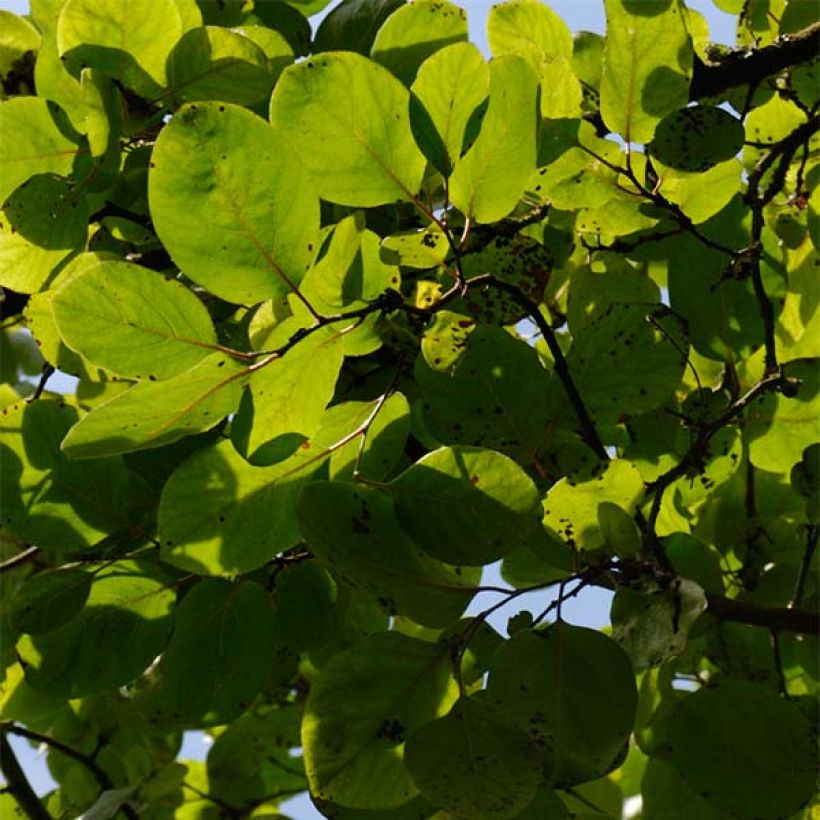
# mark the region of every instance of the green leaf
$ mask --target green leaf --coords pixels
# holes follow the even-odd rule
[[[60,336],[69,347],[96,365],[124,377],[139,379],[168,379],[194,367],[213,351],[217,341],[213,326],[207,310],[197,297],[179,282],[164,279],[155,272],[127,262],[103,261],[96,266],[81,271],[56,290],[51,300],[52,309]]]
[[[475,330],[476,322],[461,313],[444,310],[438,310],[425,330],[421,343],[421,352],[424,360],[431,370],[440,373],[451,374],[466,350],[470,334]]]
[[[381,258],[389,263],[414,268],[429,268],[438,267],[445,259],[449,250],[449,246],[443,233],[436,225],[432,224],[425,229],[408,231],[392,234],[383,239],[381,245]]]
[[[263,801],[270,794],[303,790],[306,786],[304,775],[300,774],[301,760],[289,754],[289,749],[299,745],[299,728],[300,716],[296,704],[267,710],[260,714],[249,712],[241,716],[216,738],[208,753],[207,761],[209,777],[210,794],[232,805],[242,805],[255,801]]]
[[[715,165],[703,172],[680,170],[665,167],[656,161],[655,164],[659,179],[658,188],[664,197],[678,206],[694,224],[701,224],[721,211],[737,193],[740,186],[742,168],[738,160],[733,158]]]
[[[72,67],[90,66],[101,70],[141,94],[156,94],[165,84],[165,65],[167,56],[182,33],[182,18],[173,0],[130,0],[126,3],[112,5],[102,0],[66,0],[60,12],[57,28],[57,37],[60,56]]]
[[[53,174],[67,176],[70,172],[79,147],[66,135],[57,118],[59,110],[45,99],[27,96],[0,102],[0,202],[4,203],[18,186],[36,174]]]
[[[235,411],[246,379],[246,369],[224,354],[218,353],[207,357],[192,369],[161,382],[142,382],[102,404],[80,420],[69,432],[62,444],[62,450],[72,459],[94,458],[162,446],[189,435],[209,429],[220,422],[228,414]]]
[[[452,202],[468,217],[480,223],[494,222],[508,215],[518,203],[535,168],[536,150],[536,124],[537,78],[525,59],[514,55],[503,55],[490,62],[490,101],[478,137],[473,145],[456,165],[451,178],[449,191]]]
[[[52,174],[38,174],[23,182],[9,197],[3,206],[0,221],[0,284],[21,293],[37,293],[71,255],[82,248],[86,239],[89,211],[87,201],[75,184]]]
[[[511,459],[497,452],[476,448],[457,447],[439,449],[420,459],[394,480],[390,486],[399,520],[407,533],[431,556],[452,564],[477,565],[491,563],[525,542],[538,519],[540,508],[537,488],[527,474]]]
[[[784,370],[786,375],[800,380],[800,384],[794,397],[788,397],[778,393],[769,393],[761,396],[750,405],[744,431],[744,440],[749,444],[749,459],[755,467],[773,472],[787,473],[801,460],[804,449],[818,440],[820,412],[820,361],[814,358],[787,363]]]
[[[368,422],[373,413],[378,412],[367,430],[367,435],[359,464],[361,475],[372,481],[385,481],[392,473],[394,468],[404,452],[405,443],[410,429],[410,415],[407,400],[401,393],[393,393],[379,408],[379,400],[364,402],[349,402],[333,406],[326,414],[318,437],[334,445],[354,430],[359,429]],[[343,446],[333,450],[330,463],[330,479],[348,481],[353,479],[353,471],[359,457],[360,441],[358,437]],[[338,433],[332,434],[330,430],[338,424]]]
[[[422,63],[412,87],[413,94],[421,102],[433,125],[446,151],[447,166],[438,169],[449,174],[462,153],[465,143],[467,125],[476,110],[486,99],[489,92],[489,69],[477,47],[471,43],[457,43],[439,50]]]
[[[612,304],[621,302],[626,303],[658,303],[660,295],[659,289],[649,276],[627,264],[623,264],[619,257],[609,257],[604,262],[605,267],[599,266],[581,266],[573,271],[570,279],[567,306],[567,317],[569,328],[574,335],[603,315]]]
[[[294,512],[297,494],[312,471],[306,459],[296,457],[271,467],[253,467],[237,454],[228,440],[215,446],[202,449],[192,455],[173,473],[164,486],[158,513],[158,522],[163,560],[182,569],[198,573],[233,577],[257,568],[297,543],[299,538]]]
[[[58,402],[41,400],[30,404],[20,403],[3,409],[0,418],[0,494],[2,500],[2,524],[4,529],[26,542],[37,544],[48,552],[57,554],[90,546],[127,522],[127,518],[122,511],[127,499],[127,475],[121,460],[117,458],[106,459],[90,464],[73,463],[60,452],[59,443],[76,419],[76,410]]]
[[[707,603],[703,589],[693,581],[686,578],[678,578],[666,587],[650,581],[640,588],[621,587],[616,593],[611,610],[613,628],[612,637],[622,646],[638,669],[659,664],[668,658],[682,654],[685,650],[689,633],[695,622],[706,608]]]
[[[269,596],[261,586],[249,581],[233,584],[221,579],[204,579],[197,582],[187,593],[177,608],[173,636],[158,662],[141,683],[136,692],[136,704],[141,711],[163,724],[190,726],[194,727],[224,724],[236,719],[248,708],[263,687],[267,666],[261,661],[274,651],[275,615]]]
[[[766,686],[746,681],[726,681],[713,688],[703,688],[683,699],[666,724],[664,743],[668,762],[695,793],[705,797],[723,813],[769,817],[789,816],[798,811],[813,794],[815,783],[812,730],[805,716],[795,704],[780,697]]]
[[[122,111],[123,105],[122,98],[112,80],[104,73],[96,69],[84,68],[80,76],[80,85],[85,108],[84,127],[92,157],[104,159],[107,155],[112,158],[112,164],[119,167],[120,151],[119,141],[123,115]]]
[[[271,92],[275,79],[269,65],[269,55],[243,31],[235,31],[214,26],[191,29],[180,39],[171,52],[167,62],[168,86],[185,101],[216,100],[248,106],[263,102]],[[270,33],[279,40],[279,56],[284,61],[292,61],[292,53],[284,38]]]
[[[637,699],[634,677],[629,660],[617,644],[600,632],[560,622],[544,630],[518,632],[498,650],[492,661],[488,684],[488,701],[512,717],[539,749],[539,760],[547,784],[565,787],[599,777],[612,769],[632,730]]]
[[[701,172],[735,157],[742,149],[745,137],[743,125],[737,118],[720,108],[709,106],[699,105],[680,109],[670,114],[659,123],[649,147],[650,156],[668,167],[684,171]]]
[[[19,62],[27,52],[37,52],[40,45],[41,38],[37,29],[25,18],[6,10],[0,10],[0,65],[0,78],[5,78],[19,67]]]
[[[10,603],[9,616],[13,628],[19,632],[31,634],[38,634],[58,628],[78,614],[83,607],[91,591],[93,576],[89,573],[77,568],[61,568],[56,570],[40,572],[35,575],[19,588]]]
[[[540,303],[551,274],[555,256],[540,243],[528,236],[518,234],[513,237],[497,237],[479,251],[465,256],[462,263],[462,269],[466,279],[487,274],[516,287],[527,297],[536,304]],[[463,299],[464,309],[475,321],[492,324],[511,325],[527,317],[528,310],[510,295],[497,289],[491,289],[488,294],[475,287]],[[454,302],[454,310],[460,310],[461,300]]]
[[[370,53],[372,59],[392,72],[400,81],[409,86],[414,80],[421,64],[431,55],[443,48],[454,43],[467,40],[468,33],[466,12],[454,4],[437,0],[417,0],[413,4],[400,5],[385,21],[378,30]]]
[[[313,47],[314,53],[338,50],[350,50],[366,56],[370,53],[376,34],[383,23],[394,10],[403,4],[403,0],[342,0],[321,22],[316,32]],[[291,4],[303,5],[305,0],[291,0]],[[319,7],[324,7],[328,2],[321,2]]]
[[[151,214],[158,235],[176,263],[192,280],[228,301],[247,305],[295,291],[312,258],[319,225],[318,200],[295,159],[281,142],[284,135],[247,110],[231,104],[197,103],[183,106],[162,131],[153,152],[149,184]]]
[[[680,236],[670,240],[664,249],[664,255],[669,261],[669,295],[671,307],[687,321],[691,343],[700,354],[719,361],[743,359],[758,348],[763,338],[763,327],[750,276],[739,279],[725,276],[728,261],[726,256],[707,247],[692,236]],[[747,246],[749,239],[748,228],[741,224],[747,212],[737,194],[725,209],[699,228],[708,236],[730,247],[739,249]],[[709,299],[700,298],[707,291],[710,295]]]
[[[543,501],[545,526],[555,532],[572,550],[594,550],[606,544],[607,536],[599,518],[599,505],[607,502],[615,505],[631,515],[642,498],[644,490],[643,478],[634,465],[622,459],[616,459],[594,470],[591,476],[570,476],[559,479],[550,489]]]
[[[495,5],[490,10],[487,24],[489,44],[494,55],[517,54],[526,57],[537,72],[543,60],[559,57],[568,58],[572,57],[572,36],[567,26],[561,18],[546,5],[530,0],[513,0]]]
[[[245,451],[251,460],[261,449],[276,445],[278,439],[289,436],[298,443],[299,437],[310,438],[318,431],[326,405],[331,401],[344,354],[344,336],[331,332],[327,334],[319,332],[298,343],[280,359],[274,361],[251,375],[246,403],[241,411],[249,414],[246,423],[251,425]]]
[[[533,748],[524,732],[502,713],[488,707],[483,701],[462,697],[445,716],[422,726],[409,736],[405,751],[405,762],[414,782],[428,800],[460,817],[481,819],[489,816],[503,818],[517,817],[533,798],[540,780],[540,775]]]
[[[270,109],[271,122],[311,176],[320,196],[329,201],[356,207],[366,207],[413,199],[421,185],[425,160],[414,141],[409,122],[409,92],[385,69],[368,59],[350,52],[332,52],[318,55],[285,70],[272,95]]]
[[[309,547],[338,578],[351,586],[366,589],[392,613],[406,615],[423,626],[442,627],[458,618],[473,596],[475,589],[459,568],[449,567],[423,553],[401,529],[391,499],[381,491],[361,485],[319,481],[308,485],[301,491],[296,512],[300,530]]]
[[[709,799],[698,794],[689,787],[678,771],[672,766],[658,757],[651,757],[648,762],[641,785],[644,817],[648,820],[689,820],[694,817],[704,820],[723,820],[725,816]]]
[[[555,394],[550,375],[541,365],[534,350],[522,341],[517,340],[501,328],[478,326],[470,337],[467,350],[451,375],[434,372],[420,357],[416,362],[415,377],[421,389],[420,403],[425,422],[433,434],[443,443],[476,446],[499,450],[519,461],[524,466],[532,464],[540,445],[549,439],[555,427]]]
[[[444,712],[457,699],[457,688],[451,677],[449,650],[446,644],[430,643],[393,632],[378,634],[335,656],[322,671],[311,689],[306,702],[302,725],[302,742],[311,793],[322,800],[331,800],[352,809],[393,809],[410,800],[418,791],[403,763],[404,740],[415,730]]]
[[[568,365],[592,418],[600,423],[616,422],[626,415],[636,415],[656,408],[669,398],[681,379],[687,358],[688,346],[684,323],[663,306],[615,303],[609,306],[600,317],[577,332],[567,356]]]
[[[41,634],[22,637],[16,647],[24,667],[28,683],[34,688],[71,698],[81,697],[130,683],[149,665],[162,649],[168,638],[175,595],[167,586],[165,577],[146,562],[120,561],[103,568],[96,573],[87,602],[81,612],[62,626]]]
[[[636,556],[640,549],[641,542],[640,531],[633,517],[615,503],[608,501],[599,501],[597,508],[597,516],[599,529],[605,546],[610,547],[620,558],[631,558]]]
[[[265,27],[281,35],[289,45],[293,55],[304,56],[309,52],[312,32],[310,25],[306,18],[309,10],[304,8],[301,12],[292,6],[300,6],[306,4],[294,3],[287,5],[281,2],[271,3],[255,4],[250,20],[256,18]],[[242,27],[247,30],[246,24]]]
[[[657,124],[668,114],[685,106],[688,100],[692,72],[693,50],[683,17],[683,5],[677,0],[658,0],[650,4],[635,0],[605,0],[607,20],[607,34],[600,91],[601,114],[608,127],[622,136],[626,141],[647,143],[652,140]]]

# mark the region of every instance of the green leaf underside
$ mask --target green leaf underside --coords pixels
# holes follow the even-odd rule
[[[246,378],[246,370],[225,354],[217,353],[207,357],[192,369],[162,382],[141,382],[93,410],[74,426],[63,441],[62,449],[71,459],[94,458],[165,445],[186,436],[211,428],[236,409]]]
[[[415,729],[446,712],[457,698],[457,689],[451,677],[447,645],[427,642],[392,632],[378,634],[339,654],[323,669],[306,702],[302,725],[302,741],[309,784],[313,794],[349,808],[391,809],[400,806],[419,793],[402,762],[404,742]]]
[[[545,526],[555,532],[572,550],[594,550],[605,543],[605,534],[599,522],[599,504],[612,503],[631,515],[643,496],[644,482],[640,473],[634,465],[627,461],[619,459],[611,462],[591,476],[571,476],[560,479],[548,492],[543,500],[544,516],[543,521]]]
[[[724,812],[736,812],[742,816],[787,816],[798,810],[813,794],[815,773],[811,760],[812,733],[806,718],[796,705],[785,700],[761,684],[747,681],[726,681],[716,688],[704,688],[684,698],[671,716],[663,734],[667,748],[666,758],[691,789]]]
[[[223,724],[233,720],[248,708],[264,684],[266,669],[263,659],[273,651],[275,616],[270,600],[263,588],[251,581],[236,585],[220,579],[202,579],[189,591],[176,610],[174,633],[157,666],[137,691],[136,704],[142,712],[156,719],[173,725],[202,726]]]
[[[226,441],[195,453],[174,472],[164,487],[159,509],[159,532],[164,560],[187,571],[232,577],[260,566],[297,543],[299,536],[293,511],[298,493],[316,465],[297,455],[279,464],[269,467],[252,467],[236,453],[230,442]]]
[[[3,527],[20,538],[57,554],[92,545],[120,526],[126,520],[122,512],[127,496],[127,476],[120,458],[108,458],[85,464],[74,463],[59,451],[60,442],[78,417],[75,409],[54,401],[40,401],[32,404],[20,403],[3,409],[0,418],[0,479]]]
[[[401,529],[391,499],[381,491],[365,486],[335,482],[314,482],[302,490],[297,507],[297,519],[302,536],[323,563],[345,583],[368,590],[388,611],[405,615],[424,625],[441,628],[459,616],[474,594],[474,588],[458,568],[447,566],[424,553]]]
[[[318,199],[295,157],[281,144],[285,134],[243,108],[227,103],[206,102],[184,105],[162,132],[152,154],[153,166],[149,174],[149,201],[156,232],[179,267],[198,284],[228,301],[249,305],[294,291],[311,261],[319,225]]]
[[[30,686],[66,697],[79,697],[128,683],[135,679],[161,651],[168,638],[174,595],[148,563],[122,561],[100,570],[96,575],[86,604],[80,613],[63,625],[43,633],[21,638],[17,646]]]
[[[418,0],[412,4],[399,6],[379,29],[371,50],[372,59],[388,69],[407,86],[412,83],[418,69],[427,57],[450,44],[468,39],[466,12],[456,5],[438,0]]]
[[[476,108],[486,99],[489,92],[489,69],[477,47],[470,43],[456,43],[438,51],[422,63],[412,87],[412,91],[420,101],[433,123],[438,136],[446,150],[448,170],[452,168],[462,153],[467,125]]]
[[[131,87],[150,94],[165,84],[165,62],[168,54],[182,32],[182,20],[174,0],[130,0],[113,6],[102,0],[67,0],[60,13],[57,25],[57,38],[60,55],[72,66],[88,65],[102,70]]]
[[[488,701],[512,717],[539,750],[538,759],[548,783],[565,787],[601,776],[611,769],[632,728],[637,697],[631,665],[626,655],[611,639],[593,630],[559,623],[542,632],[523,631],[515,634],[496,654],[491,665],[488,687]]]
[[[431,555],[452,564],[485,564],[500,558],[527,538],[538,515],[538,492],[531,480],[512,459],[490,450],[464,447],[438,449],[422,458],[391,483],[391,490],[399,520],[410,536]]]
[[[216,344],[216,334],[206,309],[196,296],[179,283],[163,279],[154,272],[128,262],[104,262],[73,277],[55,292],[51,302],[57,327],[64,342],[89,361],[118,375],[136,379],[166,379],[189,370],[209,355]]]
[[[308,439],[318,431],[325,408],[332,396],[344,354],[344,336],[333,333],[327,335],[315,333],[284,356],[253,375],[249,382],[252,407],[252,425],[247,446],[249,457],[261,447],[287,434],[298,434]]]
[[[600,91],[601,114],[610,129],[619,133],[628,142],[650,142],[657,124],[667,114],[684,106],[687,101],[692,68],[692,48],[683,18],[683,7],[679,0],[658,0],[647,13],[647,5],[631,0],[605,0],[607,20],[607,35]]]
[[[367,59],[351,52],[326,52],[286,69],[271,97],[270,120],[301,164],[307,169],[320,196],[329,201],[356,207],[367,207],[403,200],[412,200],[420,187],[425,161],[414,140],[409,125],[409,93],[387,70]]]
[[[517,817],[534,797],[540,778],[533,750],[524,732],[502,713],[494,711],[483,702],[469,698],[461,698],[446,716],[420,727],[408,738],[405,754],[406,765],[416,785],[431,802],[465,818]]]
[[[453,203],[467,216],[480,223],[492,222],[502,218],[511,212],[520,199],[535,167],[536,146],[533,125],[537,95],[537,78],[525,60],[514,55],[504,55],[493,60],[489,66],[490,101],[477,140],[456,165],[451,178],[449,192]]]
[[[72,183],[54,174],[36,174],[18,187],[5,202],[0,219],[0,284],[21,293],[36,293],[45,285],[62,263],[82,247],[86,237],[89,212],[87,201]]]
[[[51,173],[64,176],[69,173],[78,150],[77,145],[64,135],[54,119],[55,107],[45,99],[33,97],[21,97],[5,101],[0,106],[0,189],[0,203],[4,203],[15,189],[33,175]]]

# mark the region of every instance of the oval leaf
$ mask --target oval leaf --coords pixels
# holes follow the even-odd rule
[[[191,279],[227,301],[248,305],[294,292],[311,261],[319,225],[318,202],[299,165],[269,125],[246,109],[226,103],[192,103],[181,108],[160,134],[152,155],[152,169],[149,174],[149,201],[156,232],[173,259]]]
[[[156,272],[125,262],[105,261],[72,277],[54,293],[51,301],[53,314],[63,341],[71,348],[96,365],[128,378],[166,379],[191,368],[208,356],[217,342],[216,335],[207,310],[199,299],[179,282],[164,279]]]
[[[353,52],[332,52],[319,55],[286,69],[279,81],[271,99],[270,120],[310,174],[321,198],[344,205],[368,207],[414,198],[421,184],[425,161],[413,138],[409,121],[409,92],[386,69]]]

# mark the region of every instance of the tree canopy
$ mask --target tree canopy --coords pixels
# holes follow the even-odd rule
[[[605,0],[607,35],[572,31],[545,3],[515,0],[494,6],[488,18],[489,60],[468,38],[467,10],[444,0],[343,0],[312,30],[307,19],[329,0],[32,0],[28,17],[0,11],[0,284],[3,290],[0,383],[0,757],[0,816],[40,818],[277,818],[281,801],[306,790],[323,816],[340,820],[620,818],[625,800],[647,820],[816,818],[820,435],[818,9],[804,0],[714,0],[737,17],[737,47],[711,45],[706,20],[679,0]],[[614,591],[610,628],[599,631],[568,622],[561,605],[598,586]],[[15,735],[45,746],[57,789],[38,799],[8,740]],[[196,729],[213,737],[206,762],[178,759],[183,731]],[[75,394],[55,392],[54,373],[78,378]],[[521,595],[540,591],[544,605],[522,610]]]

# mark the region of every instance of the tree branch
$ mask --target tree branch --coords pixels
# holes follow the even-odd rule
[[[470,289],[487,285],[508,294],[526,310],[542,334],[553,358],[555,371],[559,378],[581,426],[581,436],[585,442],[601,461],[608,461],[609,457],[600,439],[579,392],[573,381],[567,362],[557,340],[554,332],[535,303],[516,286],[498,279],[493,274],[484,274],[468,280],[467,285]]]
[[[8,571],[31,560],[40,552],[40,548],[36,546],[31,546],[21,552],[0,563],[0,573]]]
[[[771,608],[707,593],[707,612],[720,620],[738,622],[767,628],[776,631],[787,631],[820,636],[820,613],[811,611],[785,608]]]
[[[42,743],[76,761],[88,769],[97,782],[101,790],[105,791],[113,789],[114,785],[108,776],[91,757],[47,735],[26,728],[11,722],[2,722],[0,726],[0,737],[6,741],[5,734],[13,734],[36,742]],[[129,820],[138,820],[138,815],[129,805],[124,804],[119,808]]]
[[[741,49],[733,50],[709,63],[704,63],[696,54],[690,91],[690,101],[715,96],[731,88],[759,83],[763,80],[787,68],[815,59],[818,55],[820,23],[816,23],[799,32],[783,36],[773,44],[755,50]]]
[[[5,734],[0,733],[0,769],[6,781],[8,790],[19,806],[31,820],[51,820],[51,817],[29,783]]]

